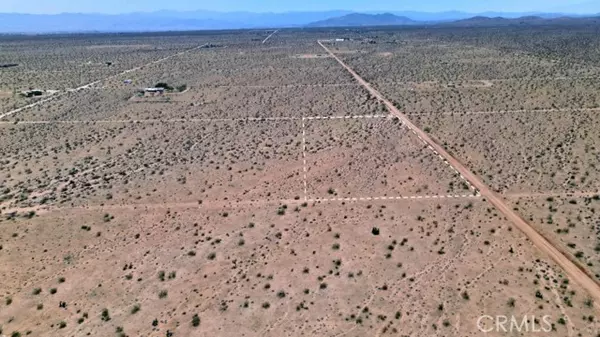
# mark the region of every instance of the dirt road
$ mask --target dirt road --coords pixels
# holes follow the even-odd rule
[[[493,205],[510,221],[514,223],[532,242],[535,246],[548,255],[569,275],[571,279],[583,287],[593,299],[595,308],[600,311],[600,286],[577,261],[571,259],[559,249],[553,245],[515,212],[498,196],[490,189],[473,173],[452,156],[441,146],[436,143],[422,130],[417,127],[387,99],[362,78],[351,68],[347,65],[319,40],[319,45],[323,48],[361,84],[370,94],[378,99],[386,105],[390,112],[395,116],[418,137],[439,154],[467,180]]]
[[[274,31],[262,41],[262,44],[265,44],[274,34],[278,32],[278,30],[276,30]]]

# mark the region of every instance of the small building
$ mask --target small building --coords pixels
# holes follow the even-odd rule
[[[164,93],[165,89],[166,88],[158,87],[149,87],[151,88],[146,88],[145,87],[144,92],[149,93],[160,94]]]
[[[34,90],[30,90],[21,92],[21,95],[28,98],[36,96],[41,96],[45,93],[41,90],[33,89]]]

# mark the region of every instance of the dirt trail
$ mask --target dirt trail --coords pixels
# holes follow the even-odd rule
[[[22,214],[34,211],[38,214],[43,214],[55,212],[74,211],[80,210],[87,211],[130,210],[128,211],[139,210],[164,209],[177,209],[194,208],[211,209],[228,208],[242,206],[271,205],[279,205],[283,204],[294,205],[302,203],[305,201],[293,199],[285,200],[254,200],[232,201],[206,201],[201,203],[197,201],[166,202],[162,203],[140,203],[138,204],[132,203],[89,205],[72,206],[66,205],[39,205],[31,207],[19,207],[4,209],[0,209],[0,214],[8,214],[16,212]]]
[[[393,115],[399,118],[401,122],[413,132],[418,137],[434,149],[440,155],[480,192],[480,194],[484,197],[521,230],[532,242],[539,249],[551,257],[573,280],[584,288],[594,300],[594,306],[600,311],[600,286],[586,270],[575,261],[570,259],[561,250],[554,246],[514,211],[473,173],[452,156],[441,146],[435,142],[422,130],[417,127],[387,99],[362,78],[351,68],[347,65],[319,40],[318,44],[323,48],[361,84],[366,88],[370,94],[384,103]]]
[[[274,34],[278,32],[278,30],[276,30],[274,31],[262,41],[262,44],[265,44]]]

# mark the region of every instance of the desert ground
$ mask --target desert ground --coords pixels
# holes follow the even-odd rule
[[[0,62],[20,65],[0,70],[0,274],[0,336],[369,336],[598,336],[600,303],[599,152],[600,95],[597,90],[600,61],[582,45],[597,45],[600,38],[577,26],[572,32],[582,34],[578,41],[551,28],[505,28],[264,30],[144,34],[0,37]],[[515,318],[520,328],[497,325],[496,317]],[[162,95],[142,91],[159,84],[170,87]],[[44,94],[28,98],[19,93],[36,88]]]

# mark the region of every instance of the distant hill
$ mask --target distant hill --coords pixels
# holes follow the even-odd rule
[[[529,24],[542,23],[551,20],[536,16],[528,16],[516,18],[493,17],[479,16],[474,17],[455,21],[449,24],[452,25],[457,25],[480,26],[489,26],[502,25],[521,24],[525,23]]]
[[[375,26],[411,25],[418,24],[419,22],[403,16],[397,16],[391,13],[377,14],[370,14],[353,13],[342,16],[314,22],[307,25],[307,27],[344,27]]]
[[[536,25],[559,24],[585,24],[600,23],[599,17],[569,17],[565,16],[559,17],[551,17],[547,18],[538,16],[526,16],[515,18],[496,17],[476,16],[466,19],[458,20],[451,22],[445,23],[442,25],[451,26],[498,26],[521,25]]]

